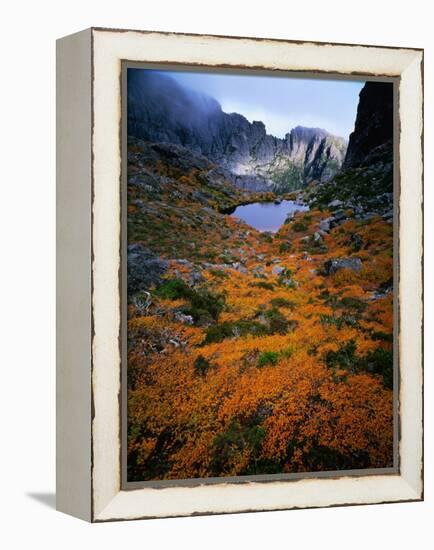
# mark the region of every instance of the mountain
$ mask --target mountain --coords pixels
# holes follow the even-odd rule
[[[352,209],[357,217],[368,218],[375,214],[379,214],[385,219],[392,221],[393,215],[393,83],[367,82],[359,94],[359,101],[354,131],[350,136],[349,142],[344,162],[340,171],[327,182],[305,192],[305,200],[313,206],[326,207],[337,200],[338,206]]]
[[[275,202],[274,193],[254,193],[235,187],[227,177],[228,167],[253,171],[265,160],[273,166],[290,166],[305,179],[334,168],[330,163],[333,138],[321,129],[294,128],[282,141],[268,135],[262,122],[250,123],[241,115],[226,115],[213,99],[180,89],[175,81],[152,79],[153,86],[133,88],[127,154],[127,278],[128,446],[127,475],[129,481],[164,480],[328,471],[392,467],[394,454],[393,405],[394,376],[393,329],[393,227],[390,219],[392,179],[391,128],[379,139],[376,123],[389,108],[390,94],[383,93],[377,102],[374,85],[363,90],[346,167],[327,181],[313,184],[291,195],[311,203],[310,211],[291,214],[275,233],[263,232],[227,212],[233,207],[248,202]],[[263,210],[269,215],[285,205],[272,204]],[[318,161],[323,155],[325,167]]]
[[[392,83],[372,82],[367,82],[359,94],[359,101],[354,132],[350,135],[348,147],[343,168],[354,168],[371,164],[374,156],[381,156],[381,152],[392,148],[393,130],[393,87]]]
[[[153,142],[171,143],[189,148],[194,152],[203,155],[227,171],[228,176],[237,187],[250,191],[273,191],[284,192],[300,188],[313,180],[326,181],[338,171],[345,157],[346,143],[344,139],[330,134],[323,129],[298,127],[290,131],[283,139],[267,134],[264,123],[260,121],[249,122],[244,116],[236,113],[226,114],[214,98],[183,87],[175,79],[158,72],[129,69],[128,74],[128,134],[133,137]]]

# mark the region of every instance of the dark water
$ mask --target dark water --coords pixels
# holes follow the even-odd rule
[[[288,213],[300,212],[310,210],[307,206],[291,200],[284,200],[278,204],[271,202],[254,203],[246,205],[238,206],[231,215],[242,220],[260,231],[268,231],[273,232],[277,231],[284,222]]]

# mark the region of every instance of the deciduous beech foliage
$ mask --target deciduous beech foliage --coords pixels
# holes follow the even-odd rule
[[[163,266],[143,287],[130,289],[128,311],[128,480],[177,479],[385,467],[392,466],[393,449],[392,288],[392,225],[375,214],[369,219],[356,219],[352,210],[345,211],[345,221],[325,232],[320,230],[320,222],[333,214],[325,208],[297,214],[274,235],[260,232],[223,212],[247,200],[245,195],[228,184],[212,188],[200,169],[180,170],[165,162],[139,161],[141,145],[130,146],[129,177],[146,173],[159,175],[159,189],[142,183],[128,186],[128,241],[151,251],[158,260],[148,260],[147,271]],[[264,200],[273,196],[256,194],[248,200]]]

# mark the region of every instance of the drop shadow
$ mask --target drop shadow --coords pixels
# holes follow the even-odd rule
[[[42,493],[30,492],[25,495],[34,500],[47,507],[52,509],[56,509],[56,495],[54,492],[48,493]]]

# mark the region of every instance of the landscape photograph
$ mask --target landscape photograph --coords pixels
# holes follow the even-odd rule
[[[126,156],[125,160],[127,265],[126,297],[127,311],[126,396],[127,482],[142,482],[384,469],[394,467],[394,284],[394,117],[393,84],[388,82],[293,76],[283,74],[126,68]]]

